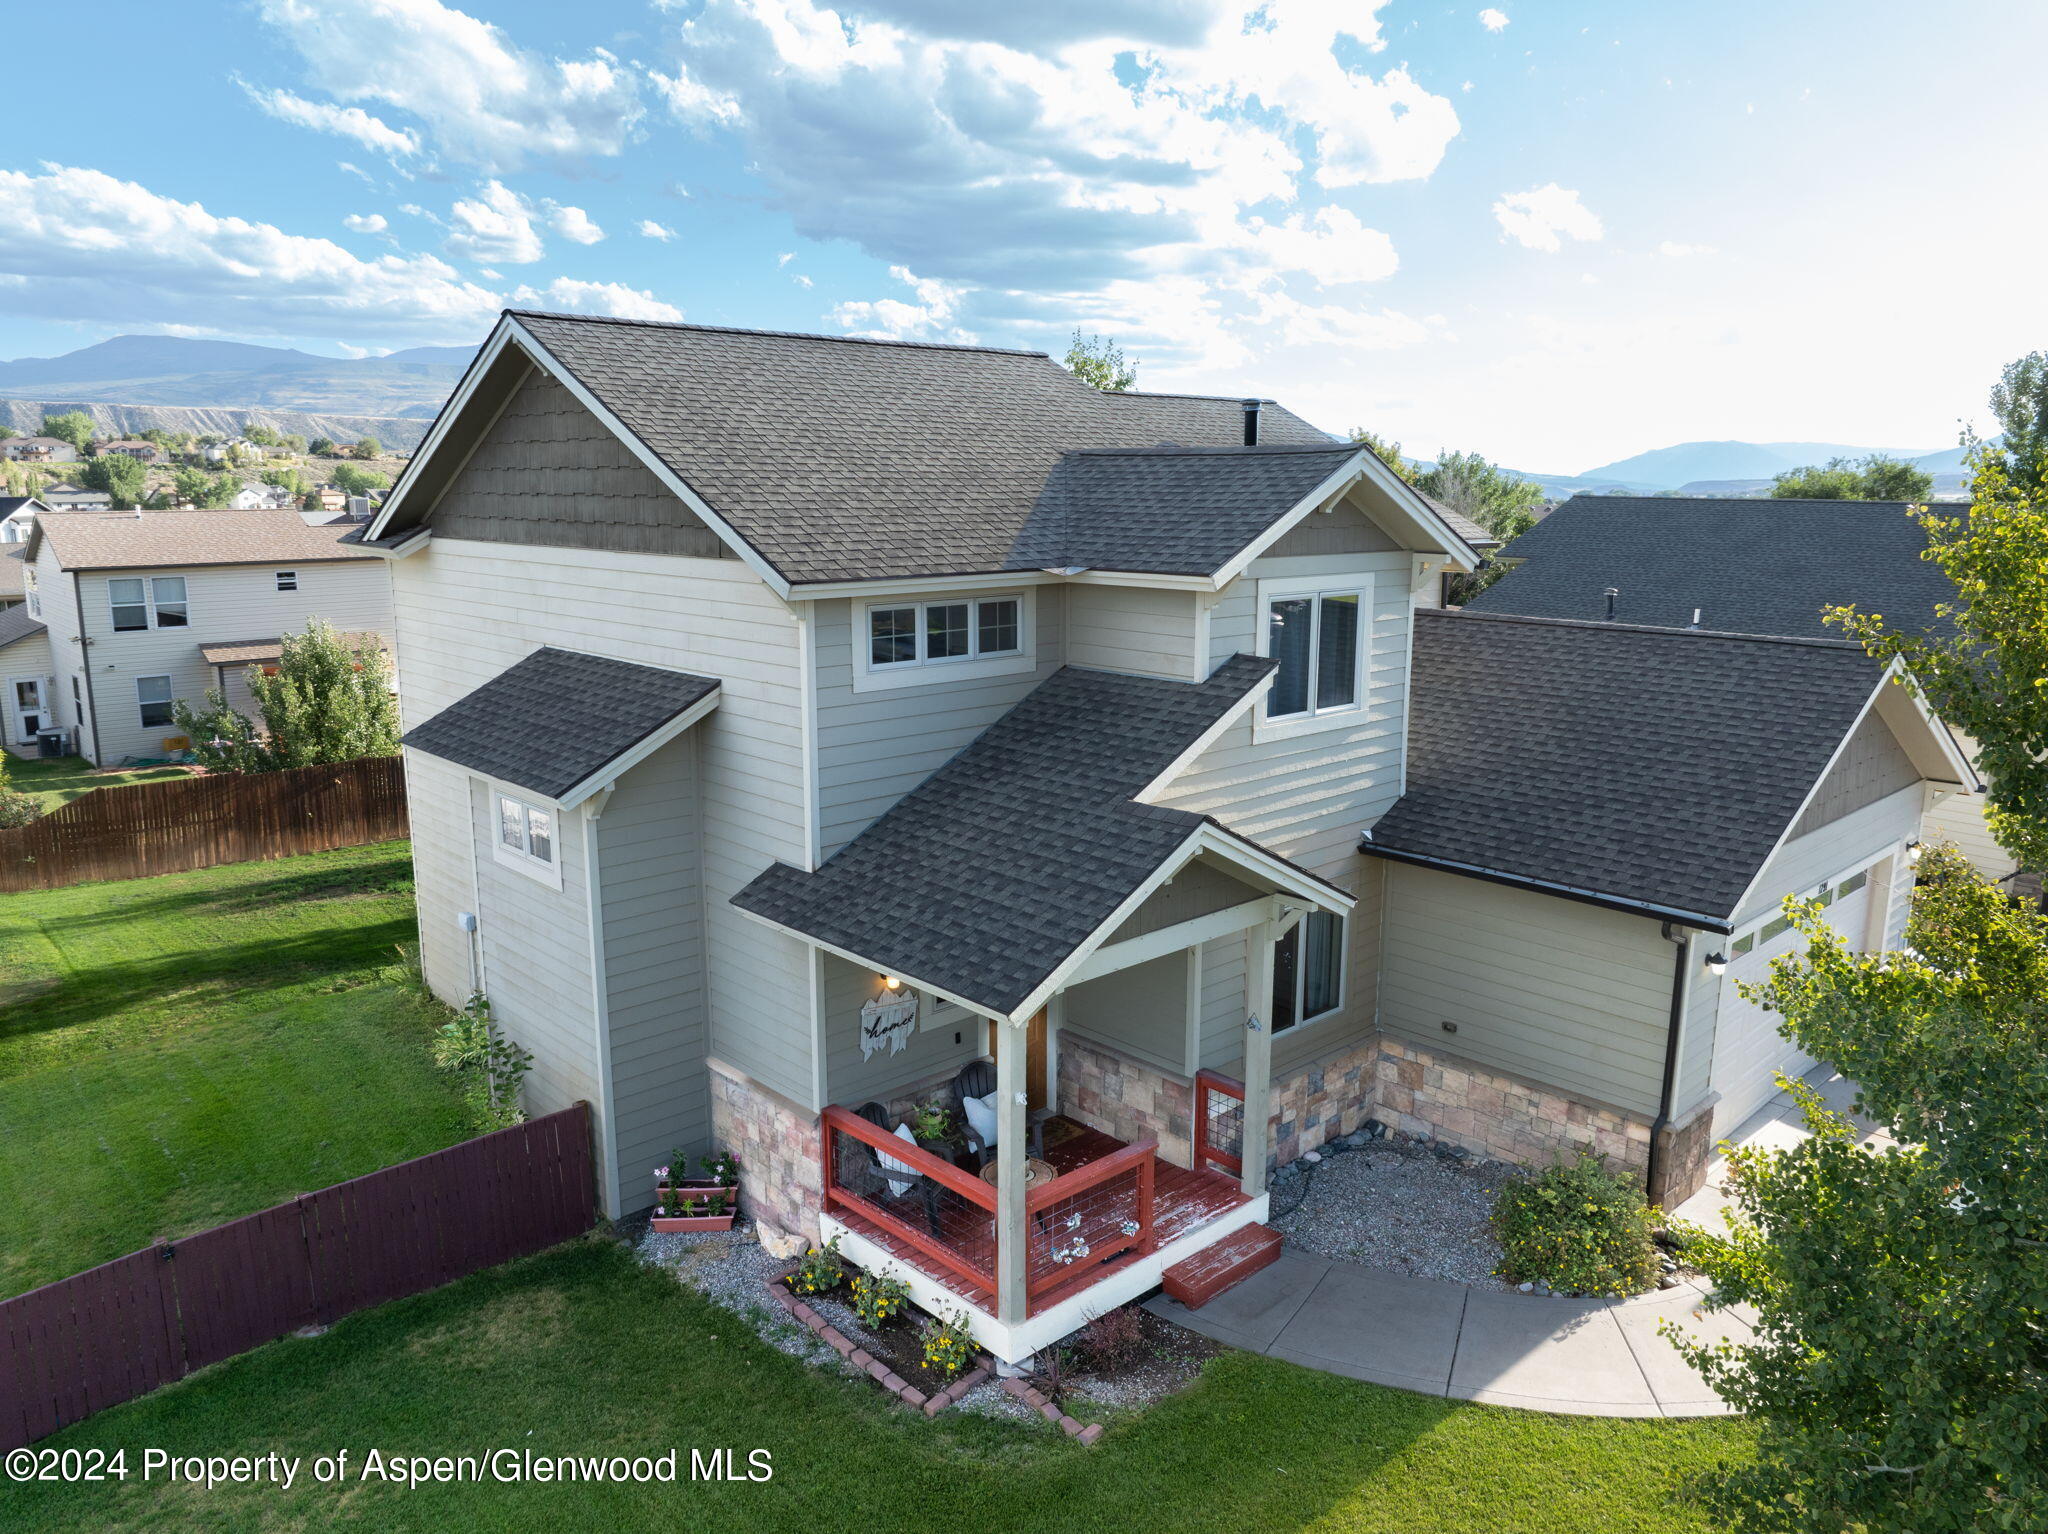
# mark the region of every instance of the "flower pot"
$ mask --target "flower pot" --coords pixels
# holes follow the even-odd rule
[[[668,1233],[730,1230],[735,1220],[735,1213],[729,1209],[725,1213],[716,1215],[690,1215],[668,1216],[656,1215],[652,1217],[651,1227],[655,1232]]]
[[[657,1209],[672,1201],[678,1204],[701,1200],[709,1193],[723,1194],[723,1207],[720,1213],[706,1214],[653,1215],[650,1228],[659,1233],[730,1230],[736,1218],[738,1189],[737,1184],[723,1184],[707,1179],[682,1179],[657,1182]]]

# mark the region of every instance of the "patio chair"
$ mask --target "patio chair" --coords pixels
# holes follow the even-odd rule
[[[986,1166],[995,1149],[998,1136],[998,1121],[994,1104],[985,1101],[997,1091],[997,1073],[994,1065],[986,1060],[973,1060],[962,1068],[954,1079],[953,1086],[966,1127],[966,1142],[978,1168]],[[1041,1117],[1028,1125],[1026,1154],[1042,1160],[1043,1122]],[[977,1105],[971,1111],[968,1106],[971,1100]]]
[[[928,1176],[889,1156],[885,1164],[885,1153],[861,1141],[865,1157],[861,1168],[863,1185],[857,1191],[878,1203],[886,1205],[917,1196],[922,1205],[927,1227],[933,1236],[943,1235],[937,1206],[939,1189]],[[855,1109],[855,1114],[881,1129],[890,1130],[886,1108],[871,1100]]]

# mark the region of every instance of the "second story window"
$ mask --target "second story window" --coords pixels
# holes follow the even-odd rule
[[[130,632],[148,629],[186,627],[189,621],[186,585],[184,577],[155,577],[151,578],[113,578],[107,583],[114,632]]]
[[[872,607],[868,612],[869,665],[874,668],[917,665],[1021,654],[1022,630],[1019,598],[1005,597]]]
[[[1265,604],[1266,652],[1280,664],[1264,708],[1267,719],[1301,718],[1359,707],[1363,666],[1363,594],[1358,590],[1275,594]]]

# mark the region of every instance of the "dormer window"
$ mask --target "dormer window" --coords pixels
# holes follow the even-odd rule
[[[919,665],[1021,654],[1022,626],[1019,598],[1010,597],[874,606],[868,610],[869,667],[873,668]]]

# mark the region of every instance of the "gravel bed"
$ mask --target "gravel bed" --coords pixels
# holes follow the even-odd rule
[[[1290,1245],[1316,1254],[1415,1277],[1454,1281],[1506,1292],[1514,1287],[1494,1275],[1502,1254],[1488,1223],[1496,1193],[1519,1174],[1504,1163],[1460,1161],[1441,1156],[1420,1143],[1381,1140],[1334,1151],[1326,1147],[1316,1163],[1304,1158],[1280,1170],[1273,1185],[1273,1205],[1288,1211],[1270,1220]]]
[[[752,1222],[740,1218],[727,1232],[657,1233],[647,1228],[635,1247],[641,1260],[659,1268],[735,1314],[736,1321],[750,1326],[770,1345],[809,1364],[845,1373],[844,1360],[810,1329],[794,1321],[764,1292],[763,1284],[788,1266],[759,1245]]]

